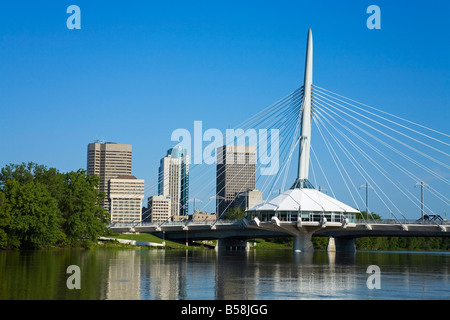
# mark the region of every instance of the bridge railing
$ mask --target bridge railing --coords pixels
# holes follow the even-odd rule
[[[436,220],[430,221],[406,220],[403,220],[399,221],[395,219],[388,219],[372,220],[356,219],[355,222],[357,224],[394,224],[398,225],[403,224],[408,224],[429,225],[450,225],[450,221],[434,221]]]
[[[186,221],[175,221],[153,222],[129,223],[118,223],[120,222],[110,224],[109,228],[113,227],[118,228],[151,227],[172,226],[207,225],[228,225],[238,223],[242,220],[228,219],[221,219],[216,221],[207,220],[195,221],[190,220]]]
[[[436,225],[450,225],[450,221],[445,220],[443,221],[428,221],[406,220],[399,221],[394,219],[366,220],[360,219],[355,219],[352,216],[340,214],[331,215],[315,213],[310,213],[305,215],[301,218],[303,222],[320,222],[325,217],[328,222],[344,222],[345,218],[349,219],[349,222],[359,224],[382,224],[399,225],[403,224]],[[217,221],[209,221],[205,220],[201,221],[176,221],[154,222],[130,223],[113,223],[108,227],[121,228],[150,227],[175,226],[212,225],[229,225],[243,222],[240,220],[223,220],[221,219]],[[289,215],[277,215],[277,218],[281,221],[286,221],[293,222],[298,221],[297,216]],[[261,215],[257,218],[262,222],[271,222],[271,216],[275,216],[273,214],[270,216]],[[255,217],[246,217],[250,222]]]

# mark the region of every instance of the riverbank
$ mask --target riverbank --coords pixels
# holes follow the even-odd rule
[[[189,241],[188,245],[184,242],[179,242],[162,239],[152,234],[147,233],[133,234],[129,234],[109,233],[107,236],[98,238],[96,242],[90,241],[86,241],[70,244],[72,245],[45,245],[26,248],[21,249],[17,248],[2,248],[7,251],[12,250],[45,250],[69,248],[96,249],[97,247],[115,249],[142,249],[146,250],[177,249],[191,250],[214,249],[216,245],[216,240],[202,241]],[[374,237],[370,238],[365,238],[355,239],[356,251],[387,251],[394,252],[399,251],[450,252],[450,238],[425,238],[427,237],[415,238],[383,237]],[[292,250],[292,238],[270,238],[268,239],[254,239],[248,240],[250,245],[250,250],[268,250],[272,249],[281,250]],[[323,251],[327,250],[328,238],[324,237],[313,237],[312,240],[315,250]]]
[[[450,251],[450,238],[429,238],[425,237],[413,238],[385,237],[373,237],[367,238],[354,239],[357,251],[446,251]],[[292,238],[270,238],[268,239],[253,239],[249,241],[251,249],[292,249]],[[170,249],[178,249],[211,248],[215,248],[216,240],[206,241],[191,241],[187,247],[184,243],[165,240],[166,247]],[[152,234],[143,233],[139,234],[116,234],[110,237],[116,237],[122,239],[147,242],[152,242],[162,244],[164,240]],[[328,242],[328,238],[324,237],[313,237],[312,240],[315,250],[326,250]]]
[[[187,247],[185,242],[178,242],[162,239],[152,234],[144,233],[138,234],[114,234],[108,237],[132,241],[153,243],[163,245],[161,244],[165,244],[165,247],[157,246],[153,246],[143,247],[150,249],[159,249],[163,248],[172,249],[214,249],[216,245],[216,240],[202,241],[190,241]],[[264,239],[255,239],[253,240],[249,240],[251,249],[291,249],[291,244],[287,241],[281,240],[277,242],[273,241],[269,241]],[[110,240],[108,244],[111,244]]]
[[[113,234],[107,237],[110,238],[116,238],[120,240],[134,241],[134,243],[120,243],[117,240],[116,244],[121,246],[126,245],[130,247],[136,248],[136,246],[140,247],[144,249],[190,249],[188,250],[198,249],[213,248],[214,244],[209,244],[198,242],[191,242],[187,245],[183,243],[162,239],[152,234],[146,233],[141,233],[139,234]],[[108,241],[105,243],[109,245],[114,245],[114,242]],[[145,245],[145,243],[150,243],[154,244],[153,246],[149,245]]]

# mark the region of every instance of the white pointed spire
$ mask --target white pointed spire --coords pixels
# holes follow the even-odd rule
[[[311,106],[312,84],[313,58],[313,42],[311,29],[309,29],[308,33],[304,80],[303,107],[303,111],[301,115],[301,129],[298,174],[297,179],[292,188],[313,188],[311,184],[308,180],[310,155],[311,135]]]

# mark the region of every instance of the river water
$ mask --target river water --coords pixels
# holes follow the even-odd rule
[[[317,251],[312,254],[294,255],[291,250],[272,250],[241,252],[218,252],[211,250],[167,250],[66,249],[62,250],[20,251],[0,251],[0,299],[23,299],[94,300],[101,299],[134,300],[278,300],[305,299],[355,299],[360,300],[383,299],[450,299],[450,253],[408,252],[358,252],[354,254],[332,254]],[[70,265],[78,265],[80,289],[68,289],[66,280],[73,275],[66,271]],[[367,285],[368,279],[372,274],[367,273],[367,268],[372,265],[379,266],[379,277],[370,282],[379,281],[381,289],[369,289]]]

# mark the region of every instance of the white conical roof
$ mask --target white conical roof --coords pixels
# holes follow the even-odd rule
[[[274,198],[247,210],[248,211],[303,211],[326,212],[358,213],[359,211],[317,190],[305,188],[300,189],[296,188],[297,189],[291,189],[284,192]]]

